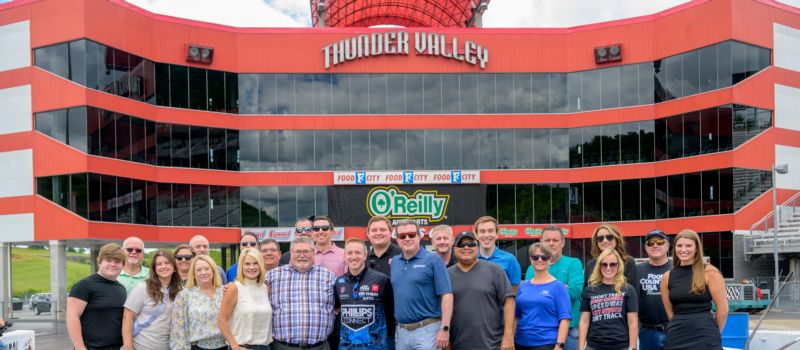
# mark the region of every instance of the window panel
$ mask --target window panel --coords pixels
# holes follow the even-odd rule
[[[132,219],[134,224],[152,224],[148,221],[147,214],[148,216],[147,186],[147,182],[143,180],[131,179],[131,185]]]
[[[174,65],[170,65],[170,96],[171,106],[177,108],[189,108],[189,101],[188,74],[188,70],[186,66]]]
[[[237,89],[239,93],[239,114],[256,114],[260,112],[259,89],[259,74],[238,74],[238,84]]]
[[[316,208],[315,192],[316,187],[312,186],[298,186],[296,189],[295,199],[296,203],[297,211],[296,213],[297,217],[309,217],[313,215],[322,215],[316,213]],[[290,226],[293,226],[295,218],[290,219]]]
[[[584,207],[583,203],[584,199],[583,190],[584,187],[582,183],[576,183],[574,184],[570,184],[569,187],[570,223],[582,223],[585,221],[584,214]]]
[[[260,223],[259,201],[260,197],[260,188],[258,187],[247,186],[247,187],[240,187],[240,213],[242,227],[262,227]]]
[[[171,125],[164,123],[156,123],[156,137],[157,143],[156,148],[157,164],[160,166],[172,166],[171,155],[172,150],[171,139]]]
[[[478,130],[470,129],[465,129],[461,131],[461,169],[480,169],[480,152],[476,152],[475,150],[480,150],[480,135]]]
[[[717,56],[716,68],[717,70],[718,88],[728,87],[732,85],[732,57],[731,53],[732,49],[731,45],[733,41],[726,41],[715,45]]]
[[[538,150],[534,146],[537,140],[533,139],[532,130],[530,129],[512,129],[513,135],[512,139],[505,139],[501,136],[500,140],[502,140],[501,145],[506,146],[511,146],[512,148],[511,152],[514,158],[512,163],[515,169],[530,169],[534,167],[533,154],[534,150]],[[501,156],[505,151],[501,151]],[[501,147],[503,150],[505,147]]]
[[[423,74],[423,101],[424,99],[423,110],[424,114],[442,114],[442,91],[441,74]]]
[[[533,111],[532,95],[533,91],[531,83],[531,74],[513,74],[513,113],[532,113]],[[546,95],[543,101],[540,101],[540,106],[546,106],[546,104],[543,105],[542,102],[546,102]],[[542,76],[546,79],[547,75],[540,75],[540,80]]]
[[[252,109],[251,113],[268,114],[274,114],[277,109],[277,93],[278,89],[275,84],[276,75],[272,74],[255,74],[250,78],[246,75],[240,76],[240,81],[239,90],[248,89],[252,89],[249,91],[243,91],[242,95],[253,94],[251,98],[253,103],[258,107]],[[285,86],[281,88],[289,88]],[[243,110],[246,107],[242,106]],[[245,95],[243,98],[247,98]]]
[[[133,205],[134,195],[132,191],[132,183],[130,178],[117,177],[117,195],[116,199],[117,213],[117,217],[116,222],[125,223],[133,223],[135,215]]]
[[[621,186],[619,180],[603,181],[603,221],[619,221],[621,217]]]
[[[65,208],[69,209],[70,195],[70,175],[59,175],[57,176],[53,176],[52,180],[53,190],[53,197],[54,203],[59,205]]]
[[[683,173],[678,175],[671,175],[667,177],[668,195],[667,201],[669,218],[677,218],[685,216],[685,207],[684,184]]]
[[[534,223],[539,224],[544,224],[551,223],[552,221],[551,189],[549,184],[533,184],[534,200]]]
[[[734,190],[733,185],[733,174],[732,169],[728,168],[729,169],[720,169],[719,173],[720,179],[720,189],[719,193],[720,199],[720,214],[728,214],[733,213],[734,204],[733,199]]]
[[[704,154],[717,152],[719,149],[719,138],[720,134],[718,121],[717,108],[711,108],[700,111],[701,139],[700,141],[701,145],[701,152]]]
[[[479,130],[479,153],[480,169],[498,169],[497,148],[497,130]]]
[[[715,215],[720,213],[720,197],[719,174],[719,170],[703,171],[702,174],[702,210],[701,215]]]
[[[188,125],[171,124],[172,164],[173,167],[182,167],[189,168],[191,165],[191,150],[190,129]]]
[[[210,222],[209,209],[209,186],[205,185],[191,185],[191,225],[200,227],[209,226]]]
[[[225,94],[225,72],[214,70],[207,70],[207,80],[208,102],[208,111],[227,112]]]
[[[155,104],[161,106],[170,106],[170,73],[169,64],[161,63],[155,63],[155,82],[156,86],[155,97]],[[91,70],[91,66],[86,69]],[[91,72],[88,74],[91,75]]]
[[[209,225],[213,227],[224,227],[228,226],[227,216],[231,205],[227,197],[227,187],[223,186],[209,186],[209,200],[208,204],[209,210]]]
[[[69,205],[69,210],[86,219],[88,215],[88,186],[87,173],[78,173],[70,175],[71,184],[70,188]]]
[[[532,100],[530,113],[548,113],[549,109],[550,91],[549,74],[545,73],[541,73],[537,74],[531,74],[531,96]]]
[[[238,81],[239,75],[235,73],[231,73],[225,72],[225,85],[226,111],[229,113],[239,113],[240,109],[239,104],[239,83]]]
[[[600,69],[601,79],[601,105],[602,109],[620,107],[620,67],[612,67],[610,68]]]
[[[209,169],[225,170],[227,161],[226,158],[227,154],[226,149],[226,140],[225,138],[226,130],[217,128],[208,128],[209,152],[208,156],[209,164]]]
[[[327,191],[326,187],[320,186],[316,186],[318,187],[314,187],[315,195],[315,207],[316,211],[315,216],[328,216],[328,206]]]
[[[769,128],[772,124],[772,114],[770,110],[760,109],[756,108],[756,116],[758,127],[758,131],[755,133],[757,134],[764,131]],[[749,134],[749,129],[748,132]]]
[[[406,114],[405,106],[406,104],[405,97],[406,99],[405,88],[405,74],[386,74],[387,84],[387,104],[386,106],[388,114]]]
[[[551,204],[552,208],[551,213],[553,223],[569,223],[569,209],[570,204],[569,199],[569,184],[550,184],[551,190]]]
[[[262,227],[275,227],[279,226],[279,187],[273,186],[268,186],[264,187],[260,187],[259,212],[260,218],[260,223]]]
[[[116,94],[113,72],[114,72],[113,66],[114,64],[113,49],[101,44],[98,44],[97,58],[99,63],[98,80],[98,90],[113,94]]]
[[[66,144],[67,142],[67,110],[65,109],[52,111],[37,113],[35,117],[36,125],[36,130],[59,141]]]
[[[208,132],[208,128],[205,127],[191,126],[191,146],[190,150],[191,154],[191,167],[205,169],[209,168],[209,153]]]
[[[668,203],[671,199],[669,196],[668,188],[668,184],[667,177],[659,177],[655,179],[655,183],[656,215],[656,219],[660,219],[667,218],[669,210]]]
[[[544,169],[551,167],[550,160],[550,152],[554,150],[551,149],[550,140],[549,129],[531,129],[533,143],[532,148],[533,164],[533,168]]]
[[[77,40],[69,43],[69,61],[70,79],[78,84],[86,86],[86,40]]]
[[[602,164],[607,165],[620,164],[620,137],[619,124],[610,124],[608,125],[602,126]]]
[[[102,221],[103,202],[102,197],[101,181],[101,176],[102,175],[98,174],[88,173],[89,199],[89,208],[88,219],[92,221]]]
[[[500,224],[511,224],[515,223],[515,185],[497,185],[498,210],[497,219]]]
[[[228,223],[227,227],[246,227],[240,223],[242,223],[241,214],[241,202],[240,197],[241,191],[239,187],[227,187],[228,202],[227,209],[228,209],[227,214]]]
[[[657,60],[653,62],[654,70],[654,89],[655,87],[654,96],[654,102],[657,103],[663,102],[673,98],[671,94],[669,93],[667,85],[666,62],[665,60]]]
[[[443,169],[462,169],[461,158],[461,130],[442,130],[443,136]]]
[[[259,149],[258,154],[259,158],[259,169],[262,171],[277,171],[278,148],[277,143],[278,130],[259,130]]]
[[[569,128],[569,146],[570,168],[577,168],[583,166],[582,162],[583,150],[583,128]]]
[[[117,114],[115,130],[116,130],[116,159],[131,160],[131,117],[126,115]]]
[[[314,114],[330,114],[331,112],[332,76],[329,74],[316,74],[314,77]]]
[[[656,192],[655,183],[655,178],[644,178],[640,180],[640,204],[641,208],[640,217],[641,220],[651,220],[656,218],[656,201],[655,196]]]
[[[390,151],[389,147],[388,130],[369,130],[369,164],[367,169],[382,170],[389,170],[389,155]]]
[[[638,64],[639,77],[638,90],[638,104],[641,105],[654,103],[656,94],[656,87],[654,65],[652,62],[646,62],[644,63]]]
[[[152,104],[152,100],[154,88],[153,82],[154,72],[153,62],[132,54],[129,57],[129,62],[130,66],[129,71],[129,80],[130,94],[132,99],[140,101],[146,101]]]
[[[566,73],[567,78],[566,79],[568,106],[569,112],[577,112],[583,110],[581,103],[581,82],[582,74],[579,72],[572,73]]]
[[[486,215],[495,217],[496,219],[498,216],[498,198],[497,189],[498,185],[487,185],[486,206]]]
[[[101,199],[102,221],[107,222],[116,222],[117,218],[117,193],[116,182],[117,178],[115,176],[103,175],[100,180],[101,190],[102,195]]]
[[[601,108],[601,74],[600,70],[590,70],[581,72],[581,110],[587,111],[592,110],[596,110]]]
[[[701,215],[702,190],[701,186],[702,180],[702,174],[698,172],[694,173],[684,174],[684,178],[685,186],[684,190],[685,194],[684,196],[685,200],[685,216],[696,216]]]
[[[514,140],[514,129],[502,129],[497,131],[497,145],[498,167],[500,169],[515,169],[514,158],[515,144],[509,140]]]
[[[118,49],[113,49],[113,80],[115,86],[114,89],[116,94],[120,96],[131,98],[130,82],[129,77],[130,61],[129,63],[130,54]]]
[[[496,113],[500,113],[504,114],[513,113],[514,109],[514,97],[515,93],[513,83],[513,74],[495,74],[495,98],[497,106]]]
[[[295,87],[295,75],[291,74],[274,74],[275,82],[274,89],[276,96],[276,103],[273,109],[265,111],[265,113],[276,114],[296,114]],[[267,95],[270,91],[269,80],[266,81],[265,87]],[[265,98],[266,95],[260,93],[260,98]],[[261,91],[262,84],[260,80],[259,85],[259,90]]]
[[[673,117],[666,118],[667,138],[667,147],[668,159],[674,159],[683,157],[683,115],[671,116]]]
[[[620,77],[620,106],[634,106],[639,104],[638,97],[639,92],[638,87],[639,82],[638,65],[632,64],[634,65],[625,65],[619,67]]]
[[[99,89],[98,80],[98,75],[100,72],[100,62],[98,56],[98,44],[90,40],[79,40],[85,43],[85,50],[84,52],[86,65],[85,70],[86,79],[85,84],[88,88],[97,90]]]
[[[665,87],[667,100],[683,97],[684,95],[682,89],[682,81],[683,63],[682,65],[683,55],[674,55],[676,56],[669,57],[663,60],[665,71],[665,75],[666,83]]]
[[[442,130],[424,130],[424,151],[425,157],[424,161],[425,165],[424,169],[434,170],[439,169],[443,169],[443,153],[442,134]]]
[[[626,164],[634,163],[638,162],[640,157],[639,152],[639,147],[640,143],[639,134],[640,127],[638,122],[620,124],[620,135],[621,163]]]
[[[309,171],[314,169],[314,135],[312,130],[294,130],[295,137],[296,153],[297,160],[296,161],[296,170],[301,171]]]
[[[686,157],[700,154],[701,146],[701,129],[700,112],[696,111],[684,114],[684,155]]]
[[[116,119],[116,114],[112,112],[102,110],[100,111],[101,117],[101,129],[100,133],[101,137],[100,146],[101,147],[100,154],[101,156],[111,158],[116,158],[116,136],[117,134],[115,129]]]
[[[351,136],[349,130],[335,130],[333,133],[333,156],[332,163],[335,170],[352,170],[351,145]]]
[[[240,131],[238,130],[226,130],[226,161],[227,165],[225,169],[237,171],[240,170],[240,163],[241,149],[239,137]]]
[[[353,130],[351,133],[350,152],[352,159],[352,169],[368,169],[369,163],[370,148],[369,131],[367,130]]]
[[[350,104],[350,114],[369,114],[369,77],[365,74],[352,74],[350,78],[351,79]]]
[[[157,165],[157,140],[156,123],[151,121],[145,120],[145,138],[144,142],[145,154],[145,160],[147,164],[152,165]]]
[[[718,112],[719,132],[719,151],[725,151],[733,149],[733,134],[734,136],[733,127],[733,111],[731,105],[726,105],[724,106],[717,107]]]
[[[717,46],[709,46],[699,49],[698,53],[699,57],[699,92],[705,92],[717,89]]]
[[[191,185],[187,184],[172,184],[172,201],[173,223],[174,226],[191,226]]]
[[[755,46],[750,45],[746,45],[746,76],[749,77],[757,73],[760,69],[759,54],[761,49]]]
[[[333,132],[330,130],[314,130],[314,158],[315,170],[333,170]]]
[[[550,168],[567,168],[569,163],[569,151],[568,147],[569,143],[568,129],[550,129]]]
[[[276,130],[278,156],[277,157],[277,171],[292,171],[296,170],[297,160],[296,132],[292,130]]]
[[[386,114],[388,101],[387,96],[387,78],[385,74],[370,74],[369,77],[369,114]]]
[[[425,154],[424,149],[425,141],[424,130],[408,130],[406,134],[406,165],[407,169],[424,169],[425,163]]]
[[[146,139],[145,120],[134,117],[130,118],[131,152],[131,160],[135,162],[142,163],[146,163]]]
[[[603,127],[601,126],[595,126],[593,127],[587,127],[583,128],[583,138],[584,142],[583,147],[583,167],[597,166],[601,165],[602,154],[601,149],[601,143]]]
[[[602,186],[602,182],[589,182],[584,184],[583,203],[584,201],[584,214],[585,222],[597,222],[602,221],[603,197]]]
[[[640,128],[639,134],[640,138],[640,155],[639,162],[651,162],[656,160],[656,142],[655,133],[657,121],[643,121],[638,123]]]
[[[460,83],[459,85],[460,74],[442,74],[442,113],[447,114],[460,114]]]
[[[747,139],[747,124],[748,120],[747,111],[746,107],[737,105],[734,105],[732,110],[733,114],[733,125],[732,136],[733,148],[737,147],[744,143]]]
[[[515,198],[515,224],[529,224],[533,223],[533,185],[527,184],[518,184],[513,187],[515,192],[512,198]]]
[[[45,47],[34,50],[35,65],[50,72],[58,75],[66,79],[69,79],[69,47],[67,43],[54,45]]]
[[[404,74],[405,82],[405,114],[424,114],[424,89],[423,74]]]
[[[53,196],[53,177],[47,176],[49,177],[42,177],[36,178],[36,186],[37,194],[51,201],[55,202]]]
[[[736,84],[744,80],[747,76],[747,45],[735,41],[731,41],[731,58],[732,80],[732,84]]]
[[[295,114],[304,115],[314,114],[314,75],[310,74],[294,74],[295,90],[295,94],[294,98],[295,102]],[[367,97],[365,98],[363,102],[366,108]]]
[[[567,74],[563,73],[551,73],[549,76],[549,113],[564,113],[568,112],[567,87]]]
[[[172,226],[173,222],[172,189],[172,185],[168,183],[159,183],[157,186],[157,214],[156,218],[159,226]]]
[[[477,97],[478,103],[478,113],[489,114],[497,113],[497,106],[495,97],[496,87],[495,74],[478,74],[478,93]]]
[[[697,94],[699,90],[699,55],[697,50],[682,53],[683,59],[682,96],[688,96]]]
[[[459,74],[460,100],[460,113],[465,114],[473,114],[478,113],[478,101],[479,97],[478,90],[478,74]]]

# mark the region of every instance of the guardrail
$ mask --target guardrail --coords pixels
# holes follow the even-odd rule
[[[780,214],[779,219],[792,216],[800,211],[800,192],[798,192],[784,202],[777,206]],[[774,228],[774,211],[772,211],[750,226],[750,231],[751,235],[757,232],[765,233]],[[789,209],[786,213],[784,213],[784,208]],[[792,215],[785,215],[783,214],[790,214]]]

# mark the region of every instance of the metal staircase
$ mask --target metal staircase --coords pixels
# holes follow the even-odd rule
[[[777,231],[777,247],[779,253],[795,253],[800,252],[800,191],[782,204],[778,206],[779,219]],[[744,244],[745,257],[748,261],[753,255],[768,254],[774,253],[774,240],[775,240],[773,228],[774,224],[773,213],[769,214],[751,226],[750,232],[750,236],[745,237]]]

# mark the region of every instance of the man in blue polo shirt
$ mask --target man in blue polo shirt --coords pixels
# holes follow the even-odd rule
[[[453,305],[453,295],[449,275],[442,260],[437,255],[420,248],[421,233],[416,222],[412,220],[400,220],[396,227],[396,239],[403,253],[391,258],[391,281],[394,292],[395,315],[398,323],[396,348],[407,350],[429,350],[446,348],[449,343],[449,334]]]
[[[484,216],[477,219],[474,225],[474,229],[480,245],[479,259],[493,262],[501,266],[505,272],[515,294],[521,281],[521,268],[515,256],[496,247],[495,243],[498,237],[498,223],[496,219],[490,216]]]

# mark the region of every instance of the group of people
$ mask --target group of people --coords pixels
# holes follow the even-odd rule
[[[594,230],[591,240],[591,259],[585,266],[579,259],[563,255],[565,240],[561,227],[544,227],[540,241],[527,248],[530,264],[523,281],[520,265],[514,255],[497,248],[498,222],[488,215],[477,219],[472,230],[455,234],[450,226],[442,225],[431,229],[432,252],[420,246],[424,233],[414,220],[400,220],[394,226],[388,218],[375,215],[367,225],[367,240],[349,238],[341,248],[332,242],[334,223],[328,216],[297,220],[289,251],[282,255],[278,242],[247,233],[241,236],[239,261],[224,272],[208,255],[209,241],[200,235],[171,251],[155,250],[149,267],[143,266],[144,242],[136,237],[103,246],[97,256],[97,272],[73,285],[67,301],[67,328],[75,349],[130,350],[263,349],[399,349],[406,350],[451,349],[555,349],[721,349],[721,336],[728,310],[723,280],[718,270],[704,261],[701,241],[695,231],[685,230],[674,236],[670,262],[670,238],[660,230],[650,231],[644,239],[649,260],[638,265],[626,252],[622,233],[614,225],[602,224]],[[711,311],[713,301],[718,309],[714,316]]]

